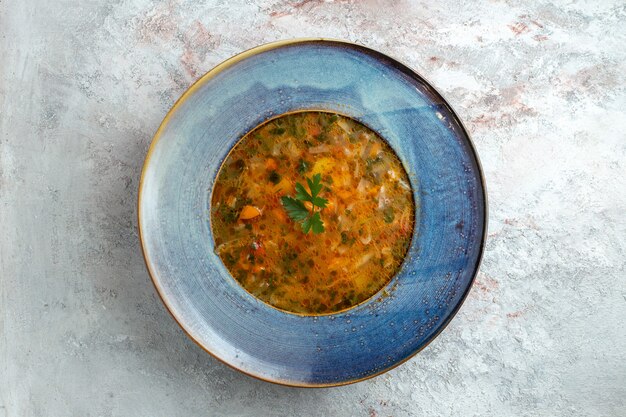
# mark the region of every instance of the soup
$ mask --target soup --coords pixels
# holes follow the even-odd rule
[[[307,314],[320,314],[336,312],[356,305],[375,294],[388,283],[398,270],[408,249],[413,232],[414,204],[407,174],[398,158],[386,142],[370,129],[354,120],[340,115],[323,112],[302,112],[278,117],[248,133],[232,150],[222,165],[213,188],[211,220],[217,253],[232,276],[250,293],[274,307],[291,312]]]

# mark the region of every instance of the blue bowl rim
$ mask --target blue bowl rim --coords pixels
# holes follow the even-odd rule
[[[440,91],[422,75],[393,57],[376,50],[354,42],[330,38],[293,38],[265,43],[243,51],[223,61],[204,74],[191,84],[187,89],[176,101],[167,113],[153,136],[144,161],[138,187],[137,209],[138,235],[144,261],[150,277],[159,297],[174,320],[191,340],[215,359],[231,368],[256,379],[279,385],[304,388],[324,388],[348,385],[376,377],[393,369],[408,361],[432,343],[449,324],[456,315],[467,298],[478,274],[484,253],[487,238],[488,226],[488,203],[486,183],[482,166],[475,146],[467,128],[456,112]],[[171,117],[187,98],[191,96],[201,85],[227,68],[251,56],[282,47],[308,43],[325,43],[329,45],[336,44],[340,46],[360,49],[373,56],[386,59],[400,71],[416,79],[425,85],[441,98],[441,102],[445,105],[457,121],[465,136],[478,170],[479,178],[483,192],[483,228],[477,261],[471,279],[459,301],[450,314],[426,343],[410,355],[384,369],[362,378],[321,384],[313,384],[307,383],[297,384],[279,380],[264,378],[258,375],[247,372],[221,359],[196,339],[174,313],[157,281],[147,257],[141,224],[141,205],[143,184],[152,153]]]

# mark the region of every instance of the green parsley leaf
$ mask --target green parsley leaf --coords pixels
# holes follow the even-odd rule
[[[295,187],[296,191],[296,195],[295,198],[301,201],[308,201],[312,202],[313,200],[312,196],[308,193],[302,184],[298,183],[296,183]]]
[[[307,234],[311,228],[312,226],[311,217],[307,217],[301,224],[301,226],[303,233]]]
[[[308,178],[307,177],[307,182],[309,187],[311,191],[311,195],[312,197],[316,197],[319,193],[322,190],[323,186],[321,183],[321,174],[319,173],[314,175],[312,179]]]
[[[325,228],[319,212],[315,212],[310,218],[310,220],[312,227],[313,233],[318,234],[319,234],[325,231]]]
[[[302,229],[305,234],[309,232],[312,228],[314,234],[319,234],[325,231],[323,220],[322,222],[320,214],[321,213],[317,212],[311,216],[306,219],[301,225]]]
[[[311,230],[316,234],[324,232],[325,228],[319,211],[315,211],[316,207],[320,210],[327,208],[328,200],[318,196],[324,187],[321,183],[321,174],[318,173],[311,178],[306,179],[310,192],[301,184],[297,182],[295,186],[296,192],[295,198],[290,196],[283,196],[281,199],[282,204],[290,218],[297,222],[301,222],[302,231],[306,234]],[[312,206],[311,212],[307,209],[303,202],[310,202]]]
[[[328,200],[324,198],[320,197],[314,197],[311,202],[312,202],[312,204],[322,209],[327,207],[328,201]]]
[[[307,219],[309,216],[309,212],[301,201],[288,196],[283,196],[281,199],[282,204],[290,218],[296,221],[301,221]]]

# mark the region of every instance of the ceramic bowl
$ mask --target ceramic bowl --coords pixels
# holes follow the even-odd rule
[[[355,382],[383,373],[411,357],[434,339],[452,319],[469,291],[478,268],[484,245],[486,225],[486,194],[477,155],[460,120],[442,96],[418,74],[388,56],[359,45],[332,40],[311,39],[278,42],[254,48],[229,59],[204,75],[177,101],[157,131],[146,158],[139,189],[138,213],[141,242],[148,270],[165,305],[185,332],[210,354],[239,371],[264,380],[287,385],[313,387],[340,385]],[[396,152],[408,172],[417,205],[414,234],[407,258],[392,281],[371,299],[349,310],[319,317],[293,314],[275,309],[249,294],[232,278],[216,254],[210,222],[211,192],[220,165],[233,145],[248,132],[271,117],[299,110],[326,110],[350,116],[378,132]]]

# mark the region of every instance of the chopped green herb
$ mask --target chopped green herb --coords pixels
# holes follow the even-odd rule
[[[254,146],[250,146],[247,150],[246,148],[246,153],[248,156],[249,157],[253,157],[257,155],[258,151],[258,149]]]
[[[355,241],[356,243],[356,238],[352,237],[349,237],[349,234],[346,232],[342,232],[341,235],[341,242],[342,244],[346,244],[350,246],[354,245]]]
[[[387,223],[392,223],[395,217],[394,211],[392,207],[388,207],[383,210],[383,218],[386,224]]]
[[[226,263],[228,266],[232,266],[236,263],[236,259],[234,257],[231,253],[226,253],[224,257],[224,259]]]
[[[329,140],[329,138],[326,132],[322,132],[315,138],[320,142],[328,142]]]
[[[298,163],[298,172],[302,174],[303,174],[309,170],[310,168],[310,164],[303,159],[300,159]]]
[[[280,182],[281,178],[281,177],[276,171],[272,171],[269,176],[268,178],[270,182],[274,183],[272,184],[277,184]]]
[[[372,158],[367,158],[366,161],[366,169],[367,171],[371,171],[372,167],[377,164],[383,162],[383,158],[379,155]]]
[[[242,159],[238,159],[233,163],[233,167],[236,171],[241,172],[243,171],[245,167],[245,163]]]
[[[236,221],[238,217],[238,210],[237,210],[226,205],[222,204],[223,205],[220,205],[218,210],[222,219],[227,223],[232,223]]]

